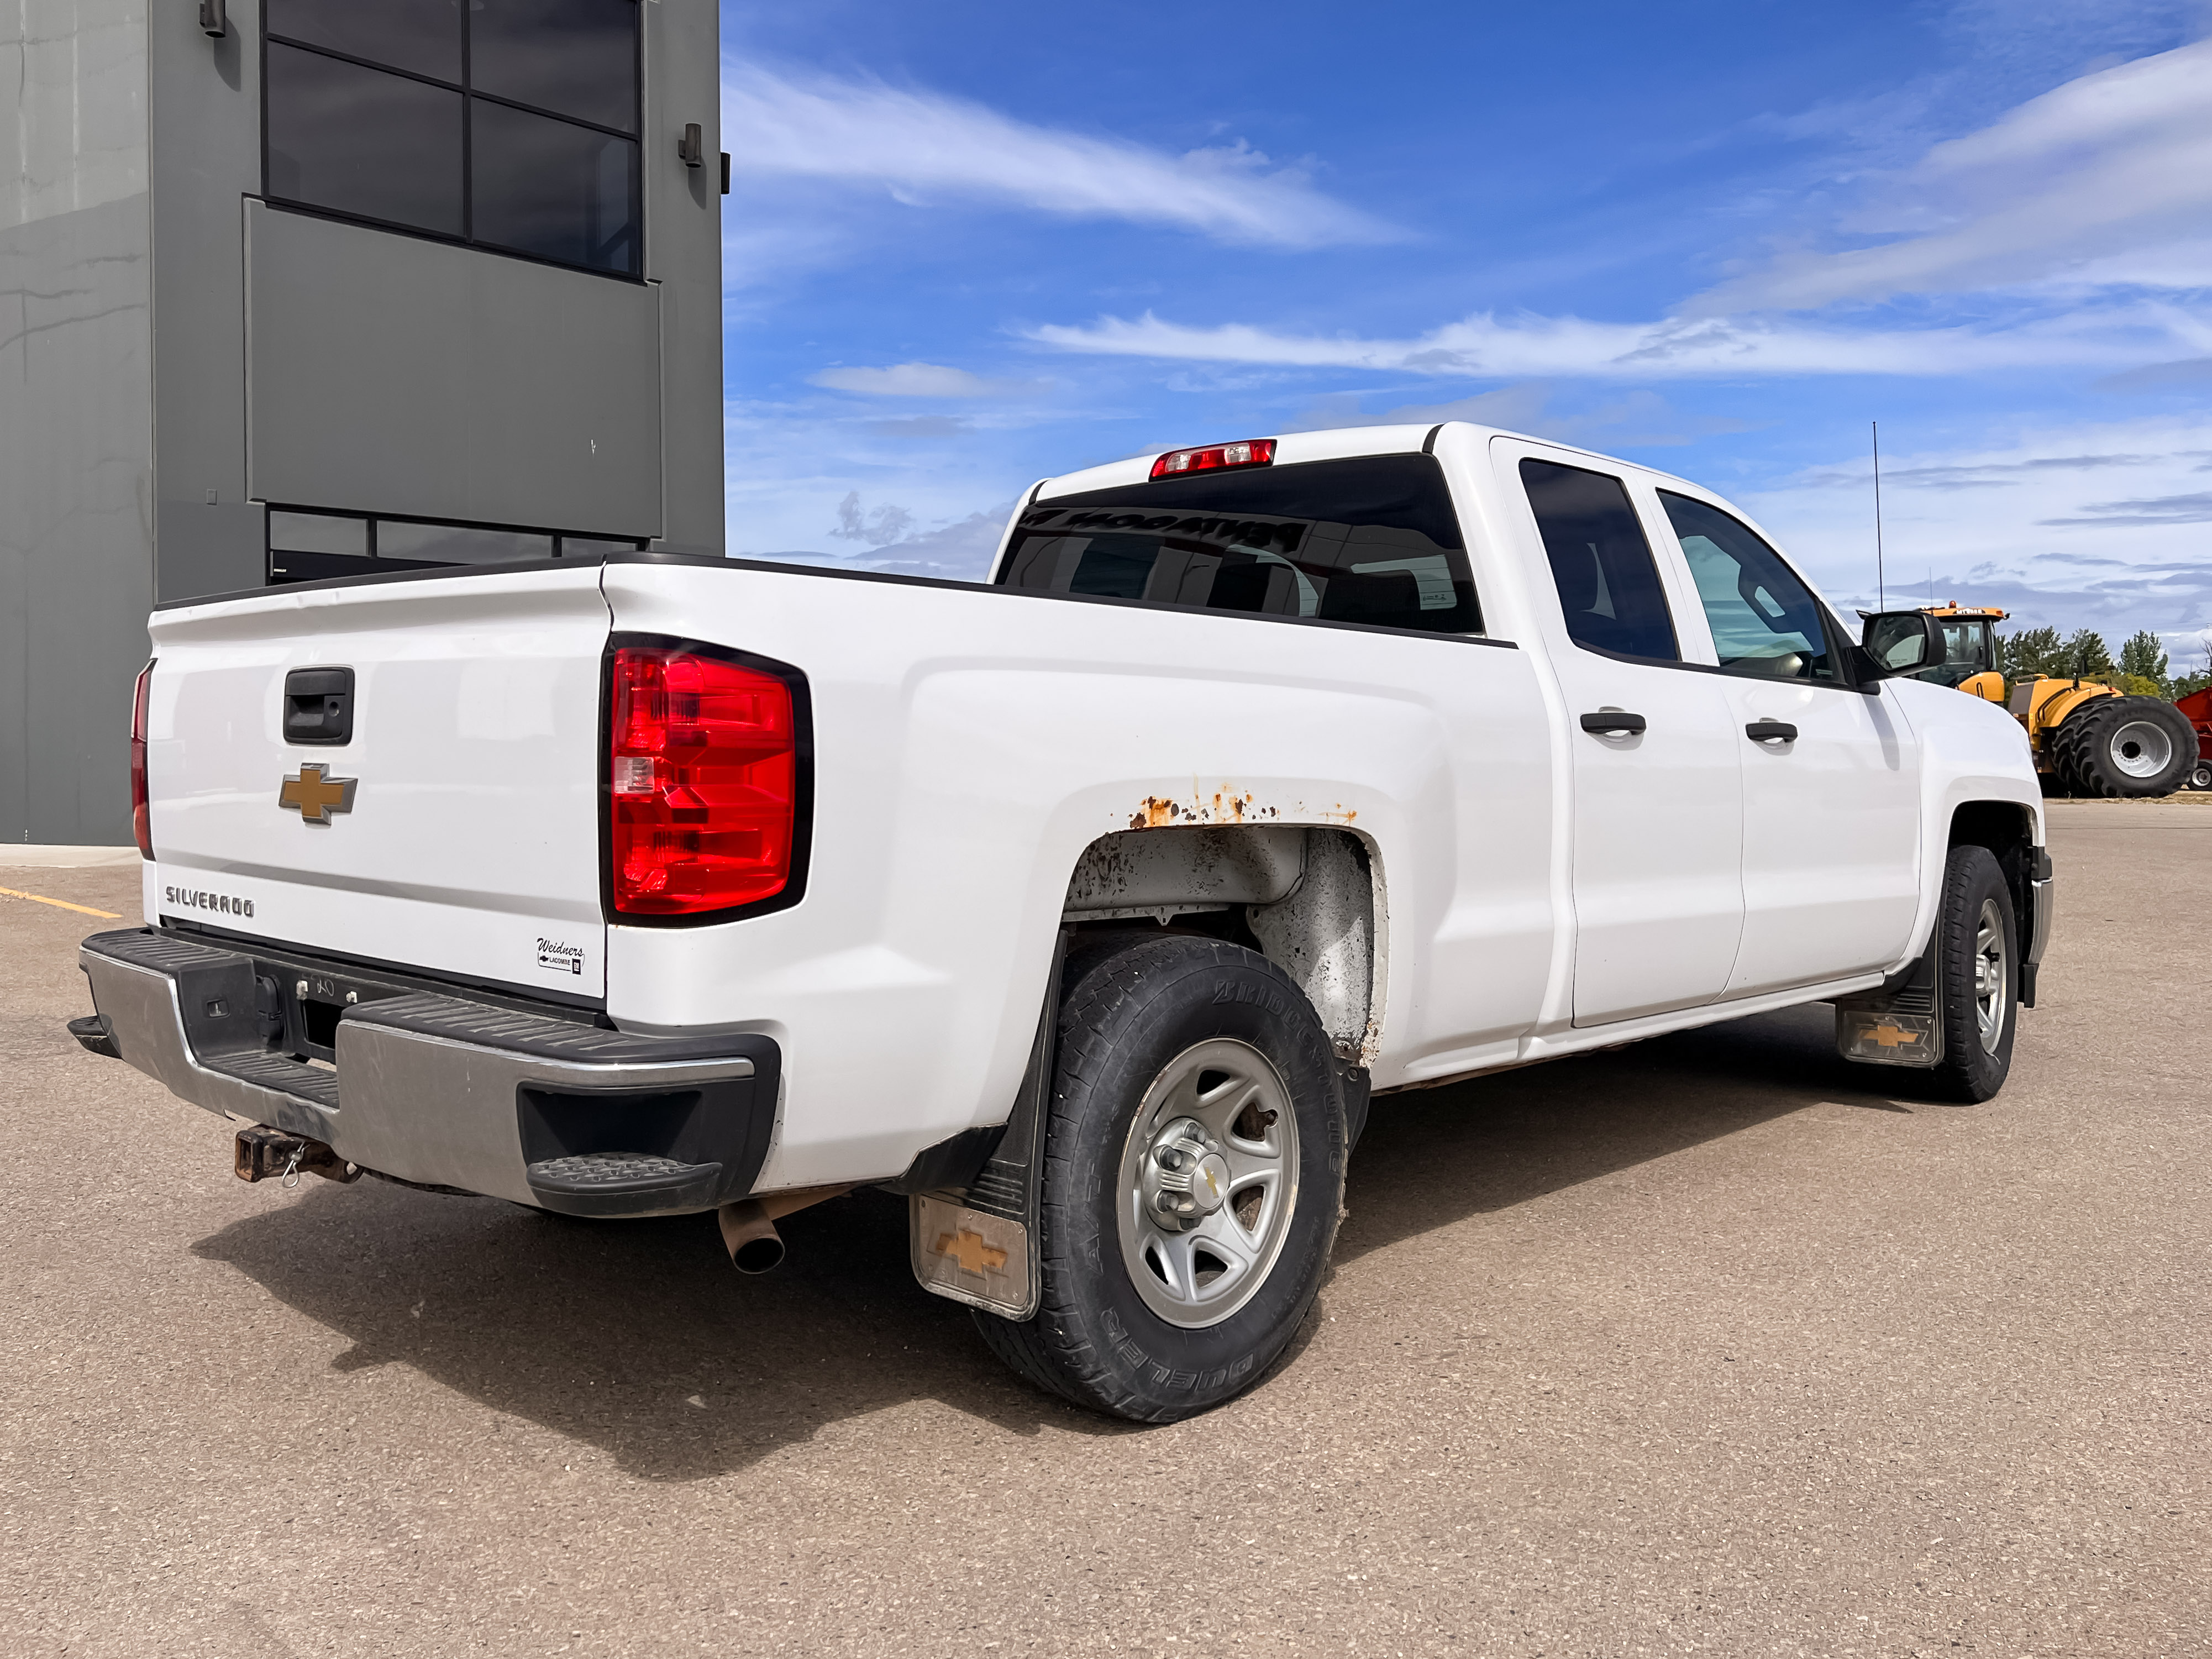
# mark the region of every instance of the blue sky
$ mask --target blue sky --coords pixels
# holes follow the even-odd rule
[[[724,216],[729,550],[959,576],[979,575],[1015,495],[1038,477],[1176,445],[1371,421],[1467,418],[1587,445],[1694,478],[1741,501],[1843,605],[1875,598],[1868,421],[1881,421],[1890,590],[2011,606],[2023,623],[2160,631],[2180,666],[2203,661],[2212,591],[2212,4],[2048,0],[1812,7],[1800,3],[1037,5],[818,0],[805,8],[724,5],[724,143],[736,161]]]

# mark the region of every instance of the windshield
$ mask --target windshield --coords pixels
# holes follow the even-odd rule
[[[1940,624],[1945,644],[1945,658],[1942,663],[1917,672],[1913,677],[1954,688],[1974,675],[1994,669],[1995,653],[1990,623],[1986,618],[1942,619]]]
[[[1480,633],[1483,625],[1462,539],[1441,469],[1431,456],[1390,455],[1169,478],[1042,501],[1021,516],[1000,580],[1008,586],[1203,609],[1341,622],[1437,633]]]

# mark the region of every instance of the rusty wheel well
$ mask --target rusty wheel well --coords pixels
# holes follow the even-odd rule
[[[1064,902],[1063,923],[1085,930],[1151,926],[1208,933],[1255,950],[1286,970],[1307,994],[1342,1054],[1370,1050],[1381,988],[1376,943],[1382,902],[1377,875],[1366,839],[1353,831],[1332,827],[1248,823],[1240,825],[1170,826],[1109,833],[1086,848],[1071,877]]]

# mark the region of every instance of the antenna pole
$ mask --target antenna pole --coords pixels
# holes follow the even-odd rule
[[[1873,441],[1875,510],[1877,546],[1878,610],[1886,610],[1886,580],[1884,561],[1880,473],[1879,438],[1878,422],[1870,422]]]

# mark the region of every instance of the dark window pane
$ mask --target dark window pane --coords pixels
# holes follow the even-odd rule
[[[364,556],[368,555],[368,520],[364,518],[301,513],[271,509],[268,515],[268,540],[270,550],[289,552]]]
[[[377,546],[380,557],[439,563],[494,563],[553,557],[553,544],[550,534],[403,522],[382,519],[378,525]]]
[[[1620,479],[1608,475],[1525,458],[1519,469],[1537,521],[1571,639],[1579,645],[1613,654],[1678,661],[1678,644],[1650,547]]]
[[[1400,455],[1292,465],[1248,472],[1182,477],[1050,499],[1023,514],[1002,580],[1012,586],[1225,611],[1341,621],[1436,633],[1479,633],[1482,623],[1458,525],[1439,466],[1430,456]]]
[[[475,239],[565,263],[629,274],[637,270],[637,220],[634,173],[635,142],[477,100],[473,101],[473,211]]]
[[[633,132],[636,131],[637,0],[474,0],[471,19],[471,88]]]
[[[1666,491],[1660,496],[1692,572],[1714,640],[1719,664],[1730,672],[1767,678],[1833,680],[1836,677],[1818,600],[1769,545],[1735,518],[1705,503]]]
[[[457,83],[461,81],[461,14],[459,0],[264,0],[268,33]]]
[[[275,197],[451,235],[462,234],[461,95],[425,84],[271,42],[268,46],[267,126],[269,193]]]
[[[269,581],[279,585],[301,581],[356,578],[373,574],[383,574],[387,568],[367,562],[353,556],[289,551],[272,548],[268,556]]]

